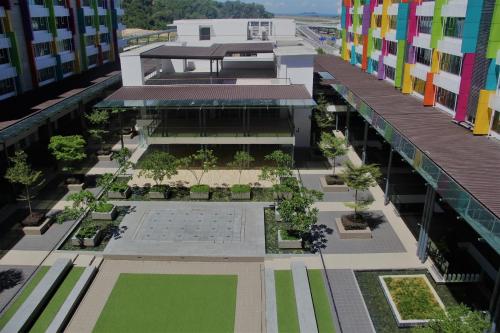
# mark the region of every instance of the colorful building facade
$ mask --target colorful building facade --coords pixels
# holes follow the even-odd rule
[[[345,60],[380,79],[389,81],[403,93],[417,95],[425,106],[435,106],[449,113],[455,120],[472,126],[474,134],[498,136],[498,100],[499,65],[498,54],[500,47],[500,0],[342,0],[341,17],[342,39],[341,57]]]
[[[0,100],[46,85],[109,62],[117,61],[119,51],[124,44],[121,38],[123,9],[119,0],[30,0],[24,1],[0,0]]]

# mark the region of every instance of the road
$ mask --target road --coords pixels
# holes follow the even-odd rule
[[[326,53],[331,54],[338,54],[338,49],[327,44],[327,43],[320,41],[320,35],[317,34],[306,26],[304,25],[297,25],[297,32],[301,35],[302,35],[304,39],[310,43],[313,47],[318,48],[322,48]]]

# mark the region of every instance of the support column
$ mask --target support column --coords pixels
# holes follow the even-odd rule
[[[349,125],[350,127],[350,115],[351,111],[350,110],[351,108],[348,104],[347,109],[346,122],[345,133],[345,137],[347,141],[347,146],[350,146]]]
[[[387,168],[386,182],[385,186],[384,199],[384,205],[388,205],[389,201],[389,196],[390,182],[390,178],[392,166],[393,154],[393,150],[394,149],[390,148],[389,160]]]
[[[496,332],[496,327],[498,327],[497,323],[499,319],[500,315],[500,268],[497,272],[494,289],[490,300],[489,312],[491,316],[492,326],[490,332],[492,333]]]
[[[213,73],[213,62],[214,61],[210,60],[210,77],[212,77]]]
[[[362,164],[365,164],[366,162],[367,147],[368,131],[369,127],[368,122],[365,121],[364,132],[363,140],[362,157]]]
[[[436,193],[433,187],[429,184],[427,184],[427,190],[425,198],[425,202],[423,212],[421,227],[419,235],[418,244],[417,255],[423,264],[426,260],[428,255],[427,252],[427,245],[429,238],[429,231],[431,222],[433,215],[433,211],[435,200],[435,195]]]

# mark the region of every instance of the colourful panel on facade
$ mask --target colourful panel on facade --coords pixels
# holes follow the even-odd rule
[[[473,133],[475,135],[488,135],[489,133],[492,112],[489,108],[489,103],[490,95],[494,92],[486,90],[481,90],[479,96]]]
[[[366,2],[363,8],[363,12],[362,29],[362,33],[363,35],[367,35],[370,27],[371,15],[370,6]]]
[[[362,70],[365,70],[365,72],[367,68],[367,64],[368,44],[368,36],[366,35],[361,37],[363,38],[363,49],[361,66]]]
[[[439,73],[439,52],[435,49],[434,49],[432,54],[431,71],[433,73]]]
[[[378,62],[377,77],[380,81],[381,80],[385,79],[385,69],[383,61],[383,55],[380,55],[379,58]]]
[[[391,0],[383,0],[382,8],[382,12],[381,31],[381,37],[384,38],[389,28],[389,22],[388,13],[388,9],[391,3]]]
[[[341,28],[343,29],[347,29],[346,22],[346,16],[347,11],[345,6],[343,5],[342,4],[341,13]]]
[[[402,84],[404,64],[406,41],[404,40],[399,40],[397,44],[397,60],[396,64],[395,83],[395,87],[400,88]]]
[[[367,73],[371,74],[372,72],[373,74],[373,60],[372,58],[368,58]]]
[[[397,23],[396,28],[396,38],[398,41],[407,40],[408,19],[409,11],[409,4],[407,3],[400,3],[398,7]]]
[[[358,11],[359,5],[359,1],[361,0],[354,0],[353,13],[353,21],[352,26],[353,24],[353,30],[354,34],[356,32],[359,25],[360,25]]]
[[[435,94],[435,88],[433,82],[434,73],[427,73],[427,75],[425,87],[424,98],[423,105],[426,106],[434,106]]]
[[[441,13],[442,7],[446,4],[447,0],[436,0],[434,6],[434,13],[432,22],[431,37],[431,48],[437,48],[437,44],[440,39],[442,39],[443,33],[443,25]]]
[[[500,1],[497,0],[495,6],[493,14],[490,32],[489,36],[487,52],[486,57],[491,59],[495,59],[497,55],[497,51],[500,50]]]
[[[413,88],[413,86],[411,76],[411,70],[414,65],[412,64],[406,64],[404,65],[403,82],[402,89],[402,93],[406,94],[410,94],[412,92]]]
[[[469,95],[470,91],[474,65],[476,54],[468,53],[464,54],[463,61],[460,86],[459,91],[457,102],[454,119],[458,121],[465,121],[467,116],[467,108]]]
[[[407,40],[409,44],[413,44],[413,38],[416,36],[417,32],[417,20],[416,11],[417,3],[412,1],[409,5],[408,23],[407,36]]]
[[[474,1],[468,1],[466,14],[463,31],[461,51],[463,53],[476,53],[476,48],[480,25],[483,6],[483,0],[476,0]]]
[[[356,65],[357,61],[356,56],[355,47],[353,44],[351,47],[351,58],[350,62],[352,65]]]
[[[495,91],[497,88],[497,82],[498,82],[500,66],[496,64],[496,59],[491,59],[487,74],[485,89]]]

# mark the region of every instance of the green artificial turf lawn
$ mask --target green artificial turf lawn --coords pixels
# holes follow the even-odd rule
[[[84,267],[73,267],[68,274],[46,306],[41,314],[30,331],[31,332],[45,332],[51,323],[57,313],[69,294],[84,271]]]
[[[333,323],[331,308],[327,292],[322,273],[320,270],[308,270],[308,278],[314,306],[316,320],[318,328],[318,333],[334,333],[335,331]]]
[[[278,331],[281,333],[299,333],[299,327],[295,296],[292,273],[290,270],[278,270],[274,272],[275,274],[276,301],[278,322]]]
[[[96,324],[93,331],[106,333],[119,332],[201,332],[214,332],[221,333],[234,331],[237,282],[237,276],[221,275],[171,275],[149,274],[120,274],[118,279]]]
[[[0,328],[3,328],[15,313],[19,307],[20,307],[45,275],[50,267],[46,266],[42,266],[33,277],[27,284],[21,293],[8,309],[0,318]]]

